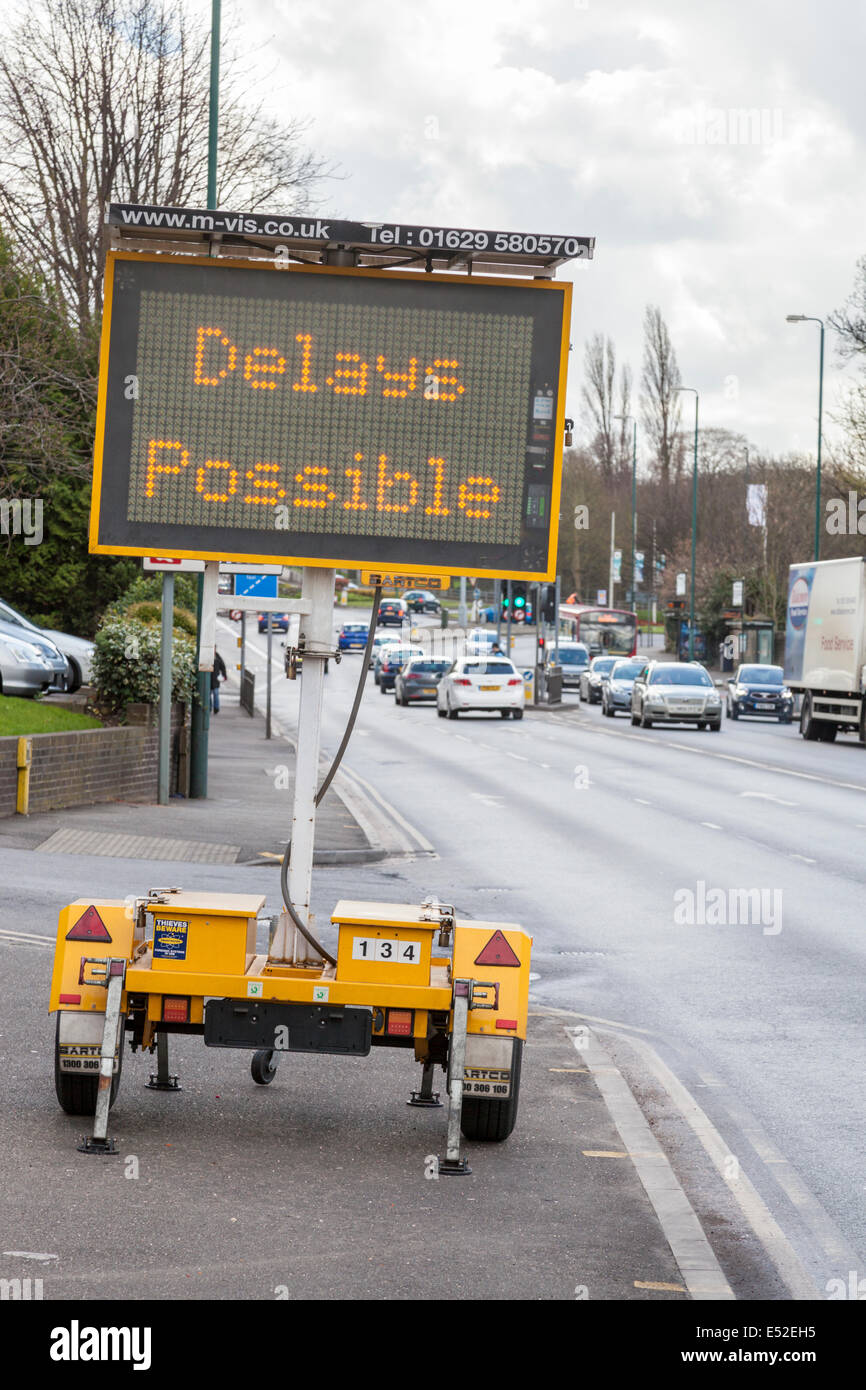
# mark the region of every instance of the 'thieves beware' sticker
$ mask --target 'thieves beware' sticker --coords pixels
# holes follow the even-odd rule
[[[154,958],[181,960],[186,958],[189,922],[166,918],[154,917],[154,939],[153,954]]]

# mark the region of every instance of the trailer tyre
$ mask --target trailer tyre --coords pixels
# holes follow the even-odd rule
[[[512,1066],[511,1093],[507,1100],[488,1100],[465,1096],[462,1107],[461,1128],[466,1140],[484,1142],[502,1142],[512,1133],[517,1117],[520,1083],[523,1041],[515,1039]]]
[[[254,1052],[251,1061],[251,1072],[252,1078],[258,1085],[267,1085],[274,1079],[277,1069],[273,1050],[267,1049],[262,1049]]]
[[[55,1089],[58,1101],[63,1111],[70,1115],[95,1115],[98,1084],[98,1075],[78,1075],[60,1070],[59,1034],[61,1013],[58,1011],[55,1036]],[[122,1069],[124,1028],[122,1024],[117,1073],[113,1075],[110,1093],[110,1108],[114,1104],[119,1086]]]

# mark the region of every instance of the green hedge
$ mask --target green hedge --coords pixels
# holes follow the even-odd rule
[[[96,688],[98,706],[121,714],[128,704],[136,702],[157,703],[159,698],[160,652],[160,629],[152,623],[128,616],[108,618],[96,634],[92,671],[92,683]],[[195,641],[177,630],[174,635],[172,671],[172,699],[188,703],[192,700],[195,683]]]

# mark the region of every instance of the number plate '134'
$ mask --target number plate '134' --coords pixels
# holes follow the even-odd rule
[[[402,964],[417,965],[421,958],[421,946],[419,942],[382,938],[369,938],[357,936],[353,938],[352,960],[364,960]]]

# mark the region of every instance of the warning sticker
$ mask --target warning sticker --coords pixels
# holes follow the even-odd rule
[[[154,958],[181,960],[186,959],[189,922],[174,919],[154,918],[154,937],[153,954]]]

